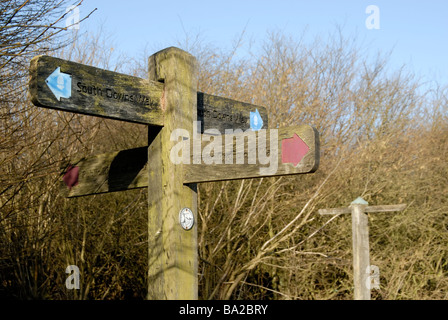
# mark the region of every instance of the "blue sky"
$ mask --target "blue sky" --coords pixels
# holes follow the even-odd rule
[[[87,15],[93,9],[98,8],[88,20],[81,22],[80,32],[96,31],[101,26],[106,34],[111,36],[116,50],[132,56],[140,56],[146,48],[153,52],[183,41],[187,33],[193,36],[199,34],[204,43],[208,43],[223,49],[230,48],[234,40],[245,30],[245,37],[254,41],[255,47],[265,39],[268,31],[281,31],[288,35],[299,38],[305,29],[308,39],[318,36],[326,38],[329,33],[335,30],[335,25],[343,26],[344,35],[356,35],[365,48],[374,55],[378,51],[388,52],[393,49],[390,64],[391,68],[398,68],[404,63],[427,80],[436,80],[443,84],[448,84],[448,0],[430,0],[426,1],[404,0],[387,1],[379,0],[342,0],[338,1],[322,0],[312,1],[294,0],[239,0],[213,1],[191,0],[187,1],[99,0],[84,0],[80,10],[81,16]],[[376,5],[379,10],[380,29],[368,29],[365,23],[370,14],[365,12],[368,5]]]

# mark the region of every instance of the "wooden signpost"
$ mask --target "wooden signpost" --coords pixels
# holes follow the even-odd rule
[[[197,183],[204,182],[309,173],[316,171],[319,164],[319,134],[313,127],[305,125],[276,129],[268,129],[268,116],[264,107],[197,92],[197,61],[193,56],[172,46],[149,57],[149,80],[129,76],[47,56],[36,56],[31,63],[30,93],[32,102],[37,106],[62,110],[144,124],[148,125],[148,146],[99,155],[73,162],[64,169],[63,185],[66,195],[70,197],[147,187],[149,195],[148,232],[149,236],[149,268],[148,299],[197,299]]]
[[[369,241],[368,218],[366,213],[391,212],[405,210],[406,204],[394,205],[368,206],[368,202],[359,197],[353,201],[349,207],[329,209],[320,209],[318,214],[325,215],[331,215],[351,213],[352,221],[352,233],[353,255],[354,289],[354,300],[370,300],[371,296],[370,290],[371,270],[369,248]]]

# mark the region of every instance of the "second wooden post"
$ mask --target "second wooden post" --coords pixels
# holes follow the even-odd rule
[[[353,254],[354,287],[354,296],[355,300],[370,300],[371,296],[369,287],[367,287],[367,279],[368,275],[366,271],[370,265],[369,244],[368,217],[364,209],[368,206],[367,202],[360,198],[359,198],[351,203],[350,207],[352,211],[351,217],[352,219],[352,232]]]
[[[174,144],[178,142],[169,140],[174,129],[182,129],[190,135],[184,138],[187,143],[192,136],[193,120],[197,119],[197,60],[188,53],[172,46],[153,55],[149,59],[149,79],[164,83],[162,106],[164,124],[163,128],[149,127],[148,170],[149,213],[148,220],[149,252],[148,299],[163,299],[174,300],[179,299],[196,300],[198,293],[197,273],[198,269],[197,248],[197,193],[196,184],[183,185],[184,171],[182,164],[174,164],[170,158],[170,152]],[[181,225],[179,215],[182,210],[183,219],[191,224]]]

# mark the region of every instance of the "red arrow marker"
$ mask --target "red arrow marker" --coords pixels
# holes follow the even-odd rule
[[[70,189],[78,184],[79,168],[80,167],[69,165],[67,169],[65,175],[64,173],[63,180],[64,182],[68,187]]]
[[[291,138],[287,138],[282,140],[282,163],[292,163],[295,167],[302,160],[304,156],[308,153],[309,149],[308,145],[296,134],[294,132],[294,136]]]

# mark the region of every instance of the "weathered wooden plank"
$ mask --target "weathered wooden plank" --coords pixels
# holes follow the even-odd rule
[[[262,120],[262,124],[261,129],[268,129],[268,115],[265,107],[259,106],[209,94],[198,92],[197,95],[197,120],[201,122],[201,133],[210,129],[218,129],[224,135],[226,129],[239,129],[246,130],[251,128],[250,117],[251,112],[253,113],[258,112]]]
[[[323,209],[319,209],[318,212],[321,215],[329,215],[346,214],[351,213],[351,209],[347,207],[343,207],[343,208]]]
[[[372,206],[368,206],[364,209],[366,213],[383,212],[388,212],[401,211],[405,209],[407,205],[408,204],[400,204],[396,205],[384,205]]]
[[[183,165],[176,165],[170,161],[170,151],[174,142],[170,138],[172,131],[181,127],[189,133],[193,133],[193,122],[197,117],[196,107],[197,103],[197,61],[193,56],[177,48],[168,48],[151,56],[149,60],[149,79],[163,81],[165,85],[165,106],[166,114],[164,126],[160,130],[155,138],[151,139],[154,128],[149,127],[149,136],[151,140],[148,148],[148,199],[149,203],[148,224],[149,249],[148,294],[148,299],[189,300],[198,299],[198,274],[197,223],[193,223],[192,228],[185,231],[180,225],[179,214],[183,208],[189,208],[194,216],[193,220],[197,222],[197,190],[196,185],[183,185]]]
[[[275,131],[278,135],[276,156],[270,158],[270,146],[271,130],[265,130],[256,132],[248,131],[231,135],[210,136],[206,135],[199,135],[198,141],[191,141],[194,139],[183,140],[190,149],[190,157],[183,164],[184,175],[183,184],[194,183],[275,176],[308,173],[314,172],[319,166],[319,135],[313,127],[305,125],[279,129]],[[63,187],[67,196],[71,197],[136,188],[147,187],[147,169],[144,165],[148,159],[144,148],[138,148],[94,156],[90,159],[82,159],[71,164],[79,167],[78,185],[74,186],[67,192],[68,188],[64,183]],[[296,165],[285,161],[290,161],[283,156],[282,140],[291,139],[296,133],[309,149]],[[215,138],[216,145],[221,146],[221,156],[215,160],[220,159],[220,164],[213,163],[214,152],[209,148]],[[264,150],[267,161],[260,161],[260,143],[264,140],[266,144],[266,153]],[[170,141],[171,147],[170,151],[176,149],[176,142]],[[194,154],[196,142],[199,146],[200,154]],[[176,160],[171,157],[170,162],[176,165]],[[257,141],[250,145],[248,141]],[[155,156],[150,154],[149,159]],[[152,139],[156,134],[151,134]],[[120,174],[123,179],[118,179]],[[215,148],[216,154],[219,148]],[[226,150],[231,152],[226,154]]]
[[[366,213],[387,212],[401,211],[405,209],[407,205],[408,204],[400,204],[398,205],[386,205],[372,206],[368,206],[364,209]],[[343,208],[323,209],[319,209],[318,212],[321,215],[327,215],[346,214],[351,213],[351,209],[347,207],[341,207]]]
[[[65,183],[61,181],[61,190],[66,197],[74,197],[118,191],[147,187],[148,185],[147,163],[148,157],[147,151],[148,147],[137,148],[102,154],[81,159],[69,165],[79,168],[75,174],[78,176],[73,177],[76,181],[76,185],[70,187]],[[64,167],[64,176],[67,175],[68,165]]]
[[[29,87],[32,102],[37,106],[127,121],[158,126],[163,126],[162,99],[163,84],[156,82],[93,67],[49,56],[37,56],[32,59],[30,69],[31,78]]]
[[[366,206],[357,204],[351,205],[352,212],[351,216],[352,220],[352,237],[353,259],[354,281],[354,300],[370,300],[370,287],[367,286],[367,279],[369,275],[366,272],[368,267],[370,267],[369,244],[368,216],[365,214],[364,210]]]
[[[32,59],[30,69],[30,93],[32,102],[37,106],[139,123],[158,126],[163,126],[163,116],[162,95],[164,84],[156,81],[148,80],[48,56],[37,56]],[[251,124],[250,119],[251,112],[258,112],[262,120],[262,128],[268,128],[268,118],[266,108],[230,99],[197,92],[197,120],[201,122],[201,132],[213,128],[221,130],[223,134],[225,129],[249,129]]]
[[[215,142],[204,140],[204,134],[201,141],[201,156],[192,151],[190,164],[186,168],[184,183],[194,183],[254,178],[309,173],[316,171],[319,165],[320,153],[319,135],[315,128],[308,125],[303,125],[277,129],[260,130],[256,132],[248,130],[243,133],[236,133],[232,139],[230,134],[213,137],[218,140],[217,145],[221,145],[222,156],[207,165],[203,159],[211,160],[213,152],[220,148],[210,148],[210,144]],[[300,157],[300,149],[297,155],[301,158],[297,164],[290,163],[286,156],[289,147],[281,145],[284,140],[289,140],[298,138],[296,142],[303,141],[308,149],[303,157]],[[273,133],[277,133],[276,144],[272,150],[276,150],[276,155],[271,156],[271,140]],[[246,137],[246,143],[242,144],[242,137]],[[230,161],[230,152],[226,154],[226,150],[231,150],[232,156]],[[252,139],[257,143],[248,143]],[[262,148],[263,144],[266,144],[266,148]]]

